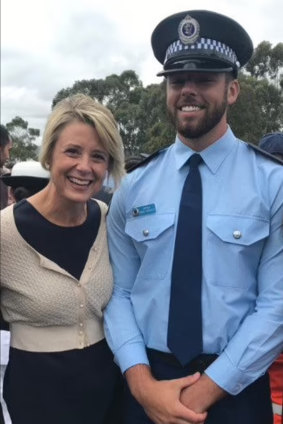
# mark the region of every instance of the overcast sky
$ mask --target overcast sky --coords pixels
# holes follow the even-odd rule
[[[155,75],[162,68],[152,54],[150,43],[151,34],[155,26],[168,15],[185,10],[202,9],[212,10],[229,16],[242,24],[251,37],[255,46],[265,39],[274,45],[283,41],[283,0],[217,0],[214,7],[212,0],[173,0],[99,0],[1,0],[1,123],[5,124],[17,115],[28,121],[30,127],[37,128],[42,131],[51,108],[52,99],[60,89],[70,87],[76,80],[96,78],[103,78],[113,73],[119,74],[128,69],[134,69],[145,85],[160,81]]]

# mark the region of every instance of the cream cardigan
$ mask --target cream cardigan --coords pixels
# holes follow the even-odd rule
[[[55,263],[37,252],[20,235],[15,224],[12,205],[1,211],[1,308],[4,319],[10,323],[11,339],[11,346],[28,351],[41,352],[61,351],[86,347],[104,338],[103,327],[103,311],[109,300],[112,292],[113,282],[112,270],[110,265],[106,234],[106,217],[107,207],[103,202],[97,201],[101,210],[101,222],[96,239],[91,249],[84,269],[79,281]]]

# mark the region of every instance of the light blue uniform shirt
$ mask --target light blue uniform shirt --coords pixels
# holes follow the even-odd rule
[[[202,290],[203,338],[204,353],[217,353],[220,357],[206,369],[207,375],[225,390],[232,394],[236,394],[263,374],[283,348],[283,166],[257,152],[245,143],[235,138],[229,128],[225,135],[214,144],[201,152],[203,162],[200,166],[203,190],[203,267]],[[114,195],[108,217],[109,245],[114,274],[114,292],[105,314],[106,337],[123,372],[136,364],[149,364],[145,346],[168,353],[167,334],[172,264],[179,205],[183,184],[189,169],[186,162],[194,152],[177,139],[173,145],[161,152],[146,165],[126,176],[120,188]]]

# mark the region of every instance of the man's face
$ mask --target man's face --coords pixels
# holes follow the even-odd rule
[[[201,138],[210,132],[214,129],[219,127],[223,133],[226,129],[226,113],[228,105],[234,103],[237,97],[238,91],[238,85],[234,86],[236,80],[229,80],[224,73],[177,73],[167,77],[167,107],[172,120],[181,139],[187,139],[192,140]]]
[[[1,167],[4,166],[5,162],[9,159],[10,155],[10,150],[12,147],[12,141],[10,140],[5,146],[0,148],[0,165]]]

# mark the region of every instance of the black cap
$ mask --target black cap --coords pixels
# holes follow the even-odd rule
[[[251,57],[253,52],[253,44],[248,34],[237,22],[230,18],[214,12],[202,10],[194,10],[181,12],[170,16],[161,21],[154,30],[151,39],[152,46],[154,54],[158,61],[164,65],[164,70],[156,74],[159,76],[179,72],[232,72],[236,75],[240,67],[246,64]]]

